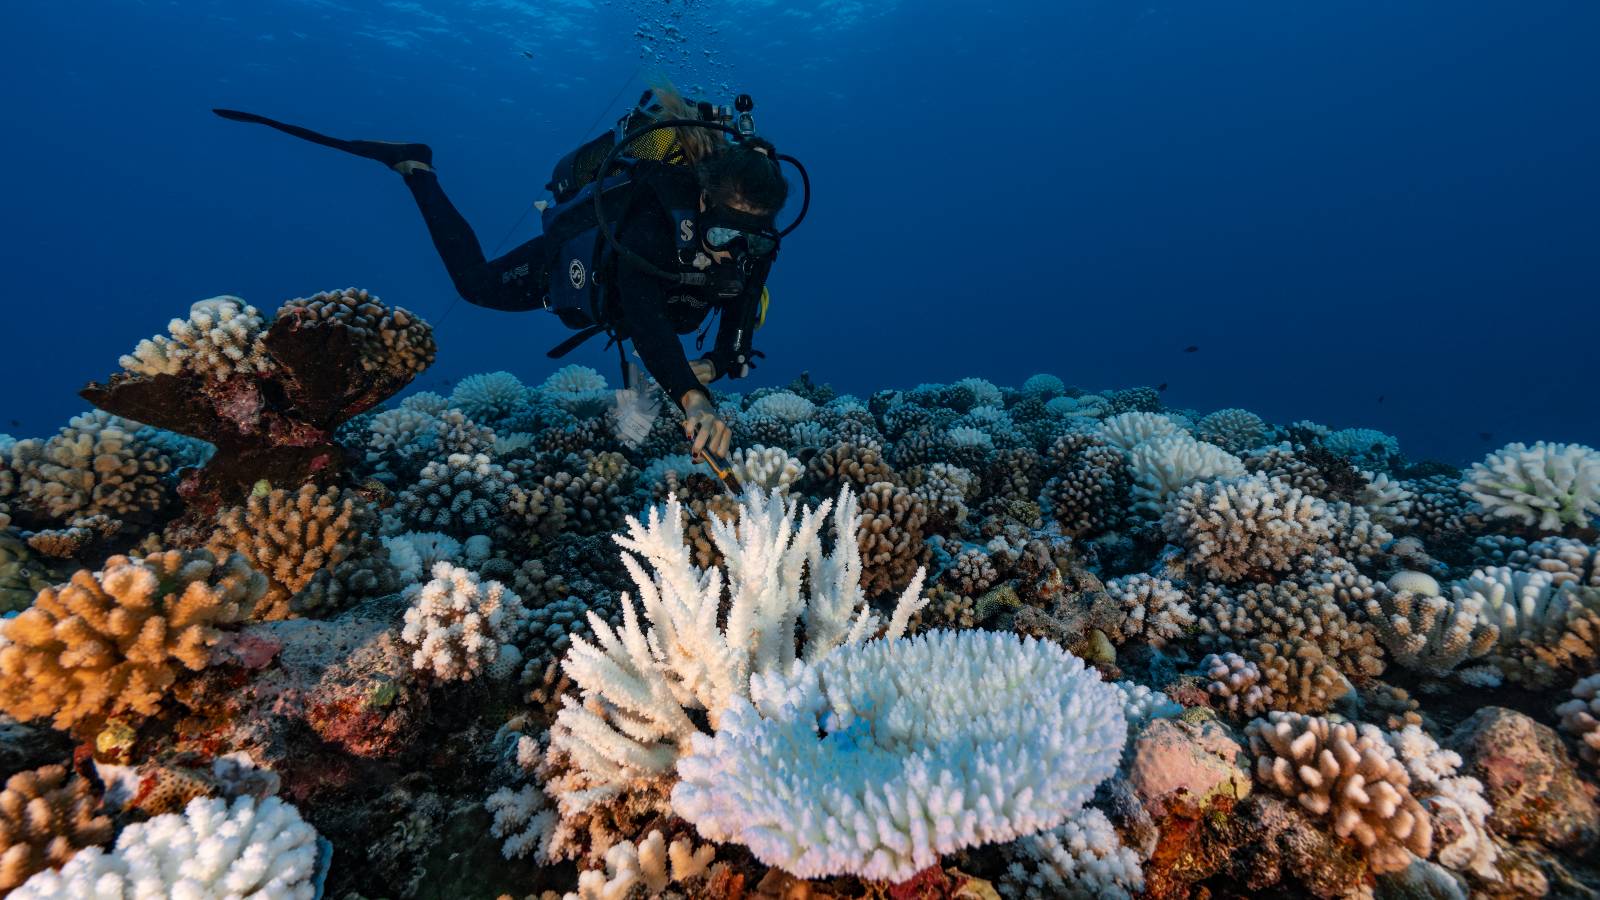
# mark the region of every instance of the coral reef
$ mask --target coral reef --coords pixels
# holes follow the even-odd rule
[[[266,590],[266,578],[250,568],[245,558],[234,554],[219,562],[209,552],[185,553],[170,551],[136,560],[120,556],[109,558],[99,572],[78,571],[69,583],[42,590],[32,606],[0,628],[6,643],[0,650],[0,710],[22,719],[49,717],[61,729],[94,728],[107,717],[118,714],[153,715],[182,670],[198,671],[207,665],[210,647],[221,637],[220,628],[237,625],[247,619]]]
[[[814,663],[754,675],[749,701],[739,696],[720,712],[714,735],[692,734],[690,754],[677,761],[681,779],[672,791],[672,809],[713,840],[745,844],[763,862],[805,878],[848,873],[871,879],[903,881],[959,848],[1018,837],[1055,826],[1090,798],[1095,785],[1113,772],[1125,738],[1120,696],[1055,644],[978,631],[939,632],[842,648]]]
[[[394,394],[434,361],[435,347],[429,325],[400,307],[389,308],[367,292],[353,289],[285,302],[263,334],[251,342],[256,362],[244,369],[235,366],[223,381],[204,353],[190,353],[173,372],[124,372],[103,383],[90,383],[80,394],[104,411],[211,443],[217,450],[205,466],[187,475],[179,488],[186,501],[206,514],[223,502],[243,496],[257,481],[296,486],[313,478],[327,482],[343,467],[343,453],[332,437],[339,424]]]

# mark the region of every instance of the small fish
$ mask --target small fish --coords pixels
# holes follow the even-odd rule
[[[531,51],[526,50],[522,50],[521,55],[525,58],[530,60],[535,59]]]
[[[20,427],[21,423],[18,419],[13,418],[9,420],[9,427]]]
[[[547,209],[550,205],[549,201],[541,199],[534,202],[534,206],[537,211],[542,212]]]
[[[1167,382],[1163,382],[1157,387],[1157,391],[1162,393],[1166,392],[1169,386]]]
[[[267,497],[271,492],[271,485],[269,479],[260,479],[252,486],[251,496],[256,498]]]
[[[1189,345],[1184,348],[1183,353],[1193,353],[1198,352],[1199,348],[1197,345]]]
[[[1385,395],[1380,394],[1378,397],[1376,402],[1380,405],[1384,403]]]
[[[1493,433],[1488,431],[1482,431],[1478,432],[1479,439],[1486,442],[1493,439]]]

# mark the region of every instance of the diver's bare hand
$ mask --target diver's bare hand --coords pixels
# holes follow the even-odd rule
[[[685,435],[692,445],[693,454],[698,457],[702,451],[708,451],[720,457],[726,457],[731,443],[731,431],[725,423],[717,417],[709,400],[702,391],[693,390],[686,393],[682,399],[682,404],[685,414]]]
[[[692,372],[702,385],[711,383],[716,377],[715,365],[709,360],[703,359],[689,361]]]

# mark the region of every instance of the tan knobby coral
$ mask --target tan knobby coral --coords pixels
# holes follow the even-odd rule
[[[1253,578],[1261,580],[1294,569],[1298,558],[1325,550],[1333,545],[1335,522],[1326,502],[1261,474],[1191,484],[1176,493],[1162,521],[1169,539],[1187,549],[1191,561],[1211,580],[1233,582]]]
[[[278,311],[278,317],[294,316],[302,320],[302,327],[314,327],[313,323],[339,323],[358,336],[361,344],[360,363],[366,371],[382,370],[412,376],[422,373],[433,361],[437,351],[431,327],[402,307],[389,307],[365,290],[351,287],[337,292],[322,292],[309,297],[287,301]]]
[[[88,780],[75,774],[69,778],[67,766],[57,764],[17,773],[8,779],[0,796],[0,894],[16,888],[36,872],[61,866],[82,848],[108,843],[113,837],[112,821],[99,813],[100,802]]]
[[[58,728],[92,730],[106,717],[119,714],[152,715],[183,669],[198,671],[206,666],[210,647],[220,636],[219,628],[244,622],[266,590],[267,580],[236,553],[218,563],[211,553],[167,551],[140,559],[112,556],[98,573],[80,569],[68,583],[41,590],[33,605],[0,629],[7,645],[0,649],[0,710],[22,720],[50,717]]]
[[[140,375],[174,375],[188,371],[212,381],[224,381],[236,374],[251,375],[270,372],[276,365],[260,343],[266,325],[258,310],[236,296],[224,295],[196,302],[191,307],[188,319],[172,319],[167,328],[172,337],[158,336],[140,341],[133,354],[121,356],[120,365],[129,372]]]
[[[1111,636],[1117,644],[1135,639],[1157,648],[1180,636],[1197,622],[1186,595],[1168,580],[1141,573],[1110,580],[1105,583],[1106,592],[1118,602],[1121,614]]]
[[[1204,658],[1200,665],[1209,681],[1207,690],[1217,704],[1232,716],[1246,718],[1258,715],[1271,708],[1273,698],[1271,688],[1262,681],[1262,673],[1257,664],[1237,654],[1229,652],[1218,655],[1213,653]]]
[[[172,469],[169,458],[135,436],[136,425],[98,409],[75,417],[57,435],[47,440],[30,439],[18,442],[12,450],[11,465],[17,481],[16,504],[53,519],[104,514],[119,518],[151,513],[161,506],[165,496],[160,477]]]
[[[1445,678],[1463,662],[1486,655],[1499,641],[1499,628],[1487,619],[1481,598],[1474,595],[1450,598],[1405,590],[1393,591],[1385,587],[1365,603],[1365,610],[1380,639],[1395,661],[1408,668],[1436,678]]]
[[[1410,792],[1411,776],[1378,728],[1287,712],[1275,712],[1246,726],[1258,782],[1296,800],[1305,811],[1330,819],[1334,833],[1357,843],[1363,850],[1374,873],[1398,871],[1410,864],[1413,854],[1426,859],[1432,848],[1432,824],[1428,813]]]
[[[1561,728],[1574,738],[1578,745],[1580,757],[1596,771],[1600,771],[1600,673],[1579,680],[1571,689],[1572,699],[1557,706],[1555,711],[1560,717]]]
[[[335,487],[322,490],[308,483],[295,492],[280,489],[250,496],[245,505],[222,510],[208,547],[219,559],[235,551],[269,579],[269,588],[254,612],[257,619],[275,620],[316,611],[330,611],[352,596],[387,593],[397,587],[385,550],[378,539],[378,517],[374,509],[354,493]]]
[[[911,491],[888,482],[878,482],[867,487],[859,496],[863,522],[859,532],[859,543],[863,567],[861,583],[869,596],[901,590],[909,584],[926,561],[929,552],[924,539],[924,528],[927,518],[926,507]]]

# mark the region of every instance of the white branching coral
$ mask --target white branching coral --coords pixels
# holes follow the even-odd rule
[[[533,853],[538,858],[548,858],[548,842],[555,829],[557,815],[543,791],[533,784],[525,784],[518,788],[502,787],[485,799],[485,808],[492,815],[491,836],[503,839],[502,854],[507,859],[520,858]]]
[[[779,391],[762,396],[752,402],[746,412],[753,416],[768,416],[787,424],[793,424],[809,420],[815,415],[816,407],[812,401],[788,391]]]
[[[1160,516],[1170,500],[1184,488],[1196,482],[1241,476],[1246,472],[1243,462],[1237,457],[1214,445],[1196,440],[1184,433],[1155,437],[1134,446],[1129,453],[1129,470],[1134,482],[1132,492],[1136,509],[1152,517]]]
[[[597,415],[604,411],[614,400],[613,392],[608,388],[605,378],[594,369],[576,364],[565,366],[549,375],[538,389],[544,396],[559,406],[577,415]]]
[[[413,585],[404,592],[413,604],[405,613],[401,640],[413,650],[413,667],[445,680],[468,680],[487,671],[492,677],[503,678],[518,670],[523,660],[515,642],[525,627],[529,615],[518,595],[497,581],[481,583],[478,574],[443,561],[434,564],[430,582]]]
[[[1456,603],[1481,603],[1484,617],[1500,629],[1496,664],[1508,678],[1530,687],[1544,687],[1554,682],[1557,672],[1591,672],[1600,654],[1600,589],[1582,586],[1571,580],[1558,581],[1554,573],[1543,570],[1522,571],[1505,567],[1484,567],[1448,587]]]
[[[1443,866],[1460,871],[1470,871],[1485,881],[1498,882],[1501,877],[1494,864],[1500,852],[1490,835],[1487,822],[1492,810],[1484,795],[1482,783],[1473,777],[1456,776],[1463,759],[1456,751],[1443,749],[1421,726],[1409,725],[1401,730],[1387,732],[1384,736],[1411,777],[1410,789],[1430,814],[1438,860]]]
[[[172,897],[187,900],[229,900],[246,897],[268,900],[313,900],[319,856],[317,832],[301,818],[295,807],[274,797],[258,801],[245,795],[231,802],[202,798],[191,801],[183,814],[169,813],[126,827],[109,854],[96,846],[77,853],[61,870],[40,872],[9,896],[14,900],[133,900],[155,897]]]
[[[382,542],[389,552],[390,561],[396,572],[401,585],[408,586],[418,581],[439,562],[456,562],[461,559],[462,549],[460,542],[450,536],[435,532],[407,532],[400,535],[382,538]]]
[[[1333,543],[1335,522],[1326,503],[1280,481],[1259,474],[1194,484],[1180,491],[1162,520],[1168,537],[1188,550],[1189,559],[1210,579],[1229,582],[1291,570],[1300,557],[1313,554]]]
[[[409,459],[432,451],[438,444],[443,425],[435,415],[403,406],[378,413],[368,425],[367,448],[380,453],[392,453],[403,459]]]
[[[460,410],[469,418],[478,422],[497,422],[515,413],[526,400],[527,389],[515,375],[504,370],[465,377],[455,387],[449,398],[449,405]]]
[[[1245,729],[1255,761],[1256,780],[1297,801],[1306,812],[1331,819],[1335,835],[1352,840],[1362,848],[1374,873],[1397,871],[1407,866],[1413,853],[1426,859],[1432,848],[1431,818],[1410,791],[1411,775],[1378,728],[1288,712],[1276,711],[1249,723]]]
[[[1056,828],[1020,839],[1005,849],[1010,864],[998,886],[1000,895],[1008,900],[1100,900],[1126,900],[1143,889],[1144,879],[1137,853],[1122,844],[1109,819],[1098,809],[1084,808]]]
[[[1561,728],[1574,738],[1578,745],[1580,757],[1594,769],[1600,772],[1600,673],[1581,679],[1572,686],[1571,693],[1572,699],[1557,706],[1555,712],[1560,718]]]
[[[1600,451],[1580,444],[1547,443],[1540,440],[1531,446],[1518,442],[1508,444],[1472,466],[1460,488],[1479,503],[1490,516],[1514,519],[1544,531],[1555,532],[1566,526],[1587,526],[1593,517],[1600,516]]]
[[[210,380],[223,381],[237,374],[249,375],[271,371],[276,365],[259,342],[266,325],[258,310],[237,297],[224,295],[197,302],[191,306],[189,319],[172,319],[167,328],[172,337],[158,336],[140,341],[132,354],[121,357],[120,364],[126,371],[141,375],[174,375],[187,370]]]
[[[706,526],[726,565],[703,570],[692,564],[683,508],[674,495],[664,507],[652,507],[647,525],[630,516],[628,534],[613,537],[626,550],[621,559],[636,584],[645,621],[642,625],[638,605],[625,593],[621,628],[590,613],[594,639],[576,637],[561,666],[581,692],[566,698],[551,732],[547,787],[561,810],[562,824],[551,852],[567,856],[581,849],[576,829],[588,829],[590,840],[600,852],[616,839],[600,826],[621,805],[642,813],[667,811],[666,792],[674,780],[673,767],[700,729],[697,710],[714,729],[730,705],[747,697],[752,674],[788,671],[798,658],[814,663],[842,645],[861,643],[883,627],[867,605],[861,583],[862,564],[857,535],[862,523],[856,498],[848,489],[816,509],[805,508],[796,526],[797,502],[750,488],[741,501],[736,521],[710,520]],[[920,570],[899,599],[886,629],[890,637],[902,635],[919,602],[922,577]],[[824,555],[819,532],[833,509],[834,547]]]
[[[1105,442],[1126,454],[1131,452],[1135,446],[1155,438],[1167,436],[1189,437],[1188,433],[1179,423],[1168,417],[1160,414],[1136,411],[1123,413],[1103,419],[1099,427],[1099,435]]]
[[[1196,620],[1186,596],[1171,581],[1140,573],[1111,580],[1105,583],[1106,593],[1120,604],[1122,615],[1116,628],[1118,643],[1136,638],[1149,645],[1158,648],[1181,636]]]
[[[611,900],[634,896],[660,897],[673,885],[693,896],[693,889],[714,873],[715,849],[710,843],[696,847],[688,838],[677,838],[669,846],[660,830],[654,830],[637,844],[630,841],[619,842],[606,852],[604,870],[591,870],[580,873],[577,892],[566,893],[562,900]]]
[[[791,457],[784,449],[757,444],[747,449],[743,448],[733,451],[732,470],[741,484],[758,486],[766,491],[785,491],[805,473],[805,468],[800,461]]]
[[[677,763],[681,779],[672,792],[673,810],[713,841],[742,842],[760,860],[806,879],[848,873],[867,879],[902,881],[957,849],[1010,839],[1054,827],[1088,800],[1097,784],[1114,773],[1126,735],[1119,692],[1054,643],[997,632],[940,630],[905,639],[879,641],[843,648],[817,662],[753,675],[750,702],[738,697],[723,713],[714,736],[691,735],[692,752]]]
[[[1473,593],[1450,598],[1407,590],[1393,591],[1385,587],[1365,601],[1365,612],[1376,628],[1378,636],[1397,663],[1435,678],[1446,678],[1463,662],[1486,655],[1497,645],[1500,630],[1485,614],[1483,597]]]
[[[1385,473],[1364,472],[1360,473],[1366,481],[1358,498],[1359,504],[1379,523],[1389,527],[1409,526],[1416,522],[1410,513],[1416,496],[1400,482],[1391,478]]]

